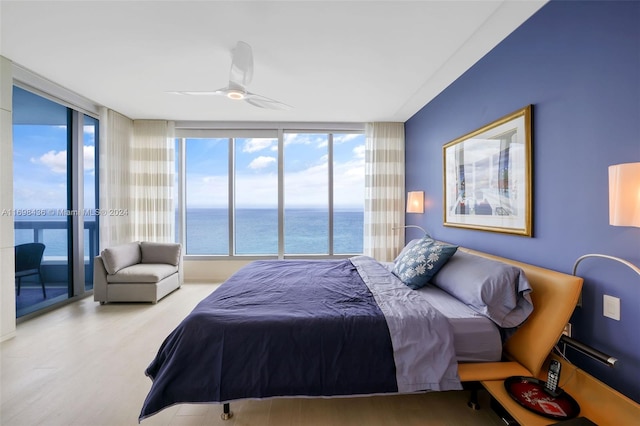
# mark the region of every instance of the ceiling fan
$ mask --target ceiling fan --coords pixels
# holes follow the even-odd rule
[[[228,86],[212,91],[178,91],[170,93],[189,95],[211,95],[226,96],[228,99],[245,101],[250,104],[257,107],[270,109],[287,110],[292,108],[291,106],[267,97],[250,92],[246,89],[253,77],[253,56],[251,46],[243,41],[238,41],[235,47],[232,51],[232,61]]]

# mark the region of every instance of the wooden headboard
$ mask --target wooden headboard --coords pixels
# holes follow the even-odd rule
[[[578,300],[582,287],[583,279],[579,277],[508,259],[461,247],[458,249],[469,253],[504,262],[522,268],[533,289],[531,296],[534,307],[534,311],[505,344],[503,351],[505,358],[509,361],[493,363],[459,363],[459,374],[462,381],[499,380],[515,375],[537,376],[550,353],[559,339],[566,324],[570,319]]]

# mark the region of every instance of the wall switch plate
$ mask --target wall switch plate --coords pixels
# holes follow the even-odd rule
[[[603,295],[603,315],[618,321],[620,320],[620,300],[619,298],[607,295]]]

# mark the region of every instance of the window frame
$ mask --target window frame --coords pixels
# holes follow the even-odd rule
[[[346,258],[358,253],[334,254],[334,204],[333,199],[334,181],[333,176],[334,166],[333,149],[334,135],[354,133],[365,135],[365,123],[294,123],[232,122],[175,122],[176,158],[178,205],[176,229],[176,241],[185,246],[186,226],[186,169],[185,165],[186,139],[195,138],[227,138],[229,142],[228,158],[229,164],[229,226],[229,251],[227,255],[201,254],[189,254],[185,252],[185,260],[237,260],[282,259],[300,258],[309,259]],[[328,158],[328,172],[327,181],[329,189],[328,201],[329,221],[328,227],[329,249],[327,254],[285,254],[284,233],[284,140],[287,133],[322,133],[327,135],[329,141]],[[277,138],[278,150],[278,252],[272,255],[248,254],[235,254],[234,228],[235,224],[235,146],[232,138]]]
[[[31,72],[14,63],[12,67],[12,89],[16,87],[61,106],[67,109],[67,163],[66,167],[67,181],[67,211],[84,212],[84,132],[85,116],[95,120],[95,154],[94,158],[95,180],[95,207],[99,208],[99,137],[100,121],[99,106],[93,102]],[[68,216],[67,243],[68,297],[63,300],[53,303],[16,318],[17,324],[66,304],[73,302],[93,294],[93,286],[88,286],[87,279],[91,272],[86,272],[84,238],[84,217],[81,213]],[[99,253],[92,253],[90,247],[88,268],[93,268],[93,257]],[[96,216],[95,239],[99,238],[99,222]],[[12,137],[11,145],[15,143]]]

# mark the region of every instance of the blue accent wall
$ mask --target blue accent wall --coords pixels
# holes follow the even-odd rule
[[[576,258],[588,253],[599,253],[622,257],[640,267],[640,228],[610,226],[608,216],[608,165],[640,161],[640,1],[552,1],[547,4],[440,94],[405,123],[406,141],[406,190],[425,190],[425,215],[407,214],[406,223],[424,226],[435,238],[571,274]],[[529,104],[533,106],[533,238],[443,226],[443,184],[442,145]],[[572,318],[575,338],[620,360],[615,368],[609,368],[568,349],[569,357],[574,363],[635,401],[640,402],[640,277],[624,265],[605,259],[588,259],[579,264],[577,274],[585,278],[582,307],[576,308]],[[603,294],[621,298],[621,321],[616,321],[603,316]],[[407,238],[417,236],[407,230]]]

